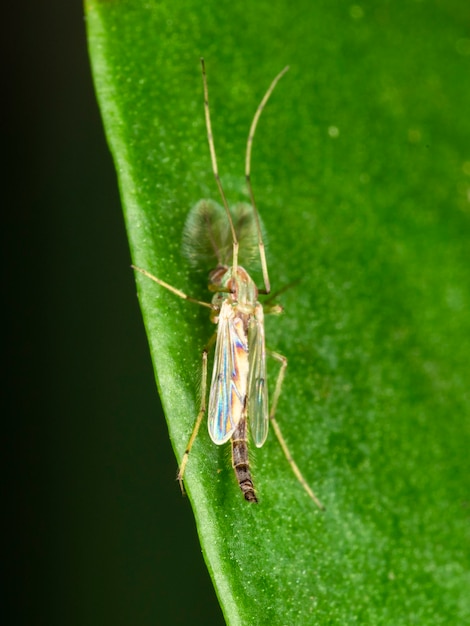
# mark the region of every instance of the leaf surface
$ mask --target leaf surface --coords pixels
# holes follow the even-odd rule
[[[248,201],[243,176],[245,143],[251,119],[271,79],[288,63],[292,68],[277,87],[259,123],[253,153],[252,182],[269,241],[268,259],[273,291],[292,285],[279,297],[286,314],[266,320],[268,345],[290,360],[277,416],[295,460],[328,510],[320,513],[298,485],[271,431],[264,448],[252,452],[259,506],[243,502],[225,449],[212,445],[205,426],[195,444],[186,471],[186,487],[193,508],[202,548],[228,625],[462,624],[470,619],[468,527],[470,423],[469,405],[470,267],[469,261],[470,105],[468,15],[463,2],[438,3],[398,2],[368,7],[343,3],[218,3],[86,0],[91,61],[105,129],[117,169],[133,263],[196,298],[210,300],[205,275],[192,272],[181,254],[181,235],[188,210],[203,197],[218,200],[206,138],[199,56],[206,58],[213,127],[222,181],[230,203]],[[200,353],[214,331],[204,308],[188,303],[138,274],[139,295],[158,384],[176,457],[180,461],[199,407]],[[278,370],[270,363],[271,383]]]

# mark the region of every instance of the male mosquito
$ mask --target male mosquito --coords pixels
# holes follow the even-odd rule
[[[183,491],[183,480],[190,452],[204,417],[207,412],[209,436],[217,446],[231,441],[233,469],[244,497],[248,502],[258,502],[251,475],[248,454],[248,431],[257,447],[264,445],[271,423],[283,451],[296,477],[309,496],[320,509],[324,508],[302,475],[288,448],[275,416],[287,365],[286,357],[265,348],[264,314],[280,314],[282,310],[281,306],[267,302],[263,306],[258,300],[258,294],[269,294],[271,290],[262,232],[261,221],[257,210],[250,177],[252,145],[259,118],[277,83],[289,68],[285,67],[273,80],[256,111],[248,135],[245,160],[245,177],[251,204],[239,203],[230,210],[220,179],[212,131],[208,95],[208,87],[204,59],[201,59],[203,83],[205,120],[213,172],[224,207],[211,200],[202,200],[196,204],[188,215],[183,236],[185,253],[192,264],[199,265],[205,261],[212,261],[209,277],[209,290],[214,293],[210,303],[193,298],[139,267],[132,267],[179,297],[211,309],[210,319],[218,328],[202,352],[202,397],[198,415],[178,471],[178,480]],[[278,361],[280,365],[271,406],[269,411],[266,358],[267,354]],[[240,258],[249,263],[258,253],[265,289],[258,289],[248,272],[239,263]],[[213,371],[207,407],[207,385],[208,353],[215,342]]]

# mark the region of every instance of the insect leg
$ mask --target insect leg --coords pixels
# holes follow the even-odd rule
[[[212,310],[216,310],[219,308],[217,306],[191,297],[186,294],[180,290],[172,286],[148,272],[147,270],[141,268],[134,265],[130,265],[133,269],[141,273],[150,279],[171,292],[181,298],[188,301],[211,309]]]
[[[207,367],[208,353],[212,346],[218,334],[214,333],[202,353],[202,367],[201,390],[201,402],[199,410],[192,433],[187,445],[180,465],[178,471],[177,478],[180,484],[181,491],[184,495],[183,477],[191,449],[199,431],[200,426],[206,413],[207,407]]]
[[[286,357],[276,352],[270,350],[266,350],[267,354],[282,364],[277,378],[276,383],[274,394],[271,403],[271,408],[269,418],[274,421],[278,402],[280,396],[283,383],[288,362]]]
[[[309,496],[322,511],[326,508],[324,506],[312,490],[308,484],[293,458],[283,436],[275,415],[288,362],[286,357],[276,352],[267,351],[269,355],[281,363],[281,367],[277,379],[269,417],[277,438],[286,458],[290,465],[293,472],[300,483]]]

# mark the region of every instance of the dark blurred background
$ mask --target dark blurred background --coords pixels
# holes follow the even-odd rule
[[[138,307],[113,164],[105,140],[91,80],[82,4],[53,0],[47,3],[11,3],[3,9],[2,59],[4,64],[2,139],[4,159],[3,260],[5,309],[4,330],[6,350],[4,403],[6,496],[3,507],[10,527],[6,539],[5,624],[72,625],[224,624],[198,545],[192,513],[175,482],[176,465],[158,399],[145,335]]]

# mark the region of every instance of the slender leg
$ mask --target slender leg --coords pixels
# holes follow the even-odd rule
[[[288,447],[275,416],[276,411],[287,366],[287,358],[279,353],[267,351],[269,355],[282,364],[277,379],[269,417],[278,440],[286,458],[290,465],[293,472],[300,483],[309,496],[322,511],[326,508],[324,506],[312,490],[308,484],[293,458]]]
[[[179,482],[182,493],[184,494],[183,478],[191,449],[198,434],[200,426],[206,413],[207,407],[207,369],[208,353],[214,342],[217,334],[215,332],[202,352],[202,358],[201,403],[192,433],[187,445],[178,471],[177,478]]]
[[[203,306],[212,310],[217,310],[217,306],[213,304],[198,300],[189,296],[180,290],[172,286],[148,272],[148,271],[137,266],[131,265],[133,269],[141,273],[153,281],[171,292],[181,298],[190,302]]]
[[[276,352],[270,350],[266,350],[267,354],[279,362],[281,366],[277,379],[273,398],[271,402],[271,408],[269,416],[271,420],[275,420],[275,415],[283,383],[288,362],[286,357]]]

